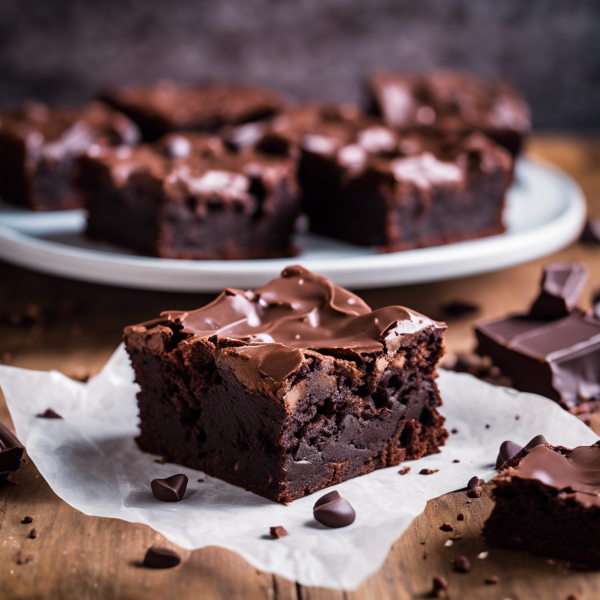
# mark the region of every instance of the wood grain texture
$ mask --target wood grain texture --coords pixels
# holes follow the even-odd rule
[[[14,479],[19,485],[0,487],[0,599],[85,599],[114,598],[132,600],[172,597],[180,599],[321,600],[399,600],[428,597],[433,575],[442,574],[449,582],[449,598],[534,600],[541,599],[566,599],[571,593],[588,600],[600,597],[600,574],[569,571],[564,564],[520,553],[487,548],[479,533],[492,504],[486,496],[469,504],[465,492],[456,492],[432,501],[392,549],[383,567],[355,593],[308,588],[256,570],[235,554],[215,547],[191,552],[182,551],[183,565],[167,571],[151,571],[138,566],[147,548],[155,543],[174,547],[147,526],[85,516],[57,498],[30,462]],[[0,325],[0,359],[17,366],[45,370],[55,368],[71,376],[83,368],[97,373],[119,342],[123,326],[154,317],[161,309],[194,309],[209,300],[209,296],[124,290],[58,279],[0,264],[0,316],[21,311],[31,302],[58,315],[46,327]],[[429,315],[438,316],[442,305],[454,299],[470,299],[482,307],[478,314],[448,320],[447,346],[453,352],[473,347],[472,319],[498,315],[527,306],[536,291],[542,260],[498,273],[447,282],[360,292],[374,308],[389,304],[404,304]],[[562,167],[578,180],[587,194],[591,213],[600,216],[600,140],[548,137],[535,139],[529,152]],[[582,260],[591,267],[591,278],[582,298],[588,307],[592,290],[600,287],[600,249],[575,244],[553,258]],[[450,560],[460,554],[469,557],[472,567],[469,574],[453,573]],[[9,423],[7,408],[0,396],[0,419]],[[442,533],[438,527],[445,522],[455,525],[455,533]],[[65,314],[57,309],[67,299],[74,308]],[[464,536],[447,548],[444,541],[457,533]],[[497,585],[485,585],[484,579],[494,574],[500,579]],[[26,514],[34,518],[31,524],[20,523]],[[38,531],[35,540],[27,537],[33,527]],[[478,553],[489,550],[488,558],[478,559]],[[465,521],[456,521],[459,511],[465,515]]]

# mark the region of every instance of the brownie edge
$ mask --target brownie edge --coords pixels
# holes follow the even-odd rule
[[[443,427],[444,419],[437,410],[442,402],[435,382],[437,362],[443,353],[442,334],[446,326],[397,305],[373,311],[360,298],[301,267],[290,267],[277,279],[256,291],[225,290],[212,304],[190,313],[166,312],[154,321],[126,328],[125,341],[141,390],[138,395],[141,433],[137,440],[141,449],[200,470],[283,504],[356,476],[438,451],[448,435]]]

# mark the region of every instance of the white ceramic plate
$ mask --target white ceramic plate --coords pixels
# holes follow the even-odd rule
[[[355,289],[418,283],[467,276],[506,268],[554,253],[574,241],[580,233],[586,214],[585,200],[578,185],[561,171],[530,159],[518,162],[515,183],[509,191],[506,218],[507,232],[501,235],[436,247],[380,255],[371,250],[311,235],[299,235],[297,242],[301,249],[300,255],[294,258],[239,261],[187,261],[143,257],[106,244],[94,243],[81,235],[85,225],[85,211],[67,211],[52,213],[32,213],[0,205],[0,258],[12,263],[46,273],[82,280],[119,286],[170,291],[219,291],[226,287],[255,288],[278,276],[283,268],[291,264],[300,264],[331,279],[337,284]]]

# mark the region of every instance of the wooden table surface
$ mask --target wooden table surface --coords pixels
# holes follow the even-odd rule
[[[61,600],[96,598],[143,599],[171,598],[298,600],[424,598],[430,593],[432,576],[439,573],[448,579],[450,599],[565,599],[573,593],[581,600],[600,598],[600,574],[569,571],[564,564],[520,553],[490,548],[488,559],[476,559],[477,554],[488,549],[478,533],[492,505],[486,496],[467,505],[465,492],[456,492],[429,502],[425,513],[418,517],[392,549],[382,568],[355,593],[308,588],[256,570],[235,554],[215,547],[191,552],[181,551],[183,562],[177,569],[154,571],[138,567],[147,547],[155,543],[174,547],[148,526],[85,516],[55,496],[31,462],[13,478],[21,485],[0,488],[0,599],[56,598]],[[123,326],[155,317],[163,309],[193,309],[205,303],[210,297],[119,289],[44,276],[0,263],[0,317],[22,312],[32,303],[51,315],[48,326],[0,324],[0,358],[12,365],[43,370],[57,369],[71,376],[85,370],[97,373],[120,341]],[[401,303],[433,317],[440,314],[440,306],[454,299],[469,299],[482,306],[475,318],[494,316],[527,306],[536,293],[542,260],[501,272],[446,282],[359,292],[372,307]],[[560,166],[580,183],[588,198],[590,213],[600,216],[600,140],[537,136],[530,146],[530,153]],[[584,293],[584,305],[589,306],[592,289],[600,288],[600,248],[575,244],[552,258],[582,260],[591,267],[590,282]],[[447,346],[451,352],[472,349],[471,317],[448,319]],[[459,555],[470,557],[472,568],[469,574],[453,573],[449,560]],[[444,544],[449,535],[438,530],[441,523],[450,522],[463,537],[448,548]],[[11,422],[4,401],[0,394],[0,420]],[[499,577],[498,585],[486,585],[483,580],[492,574]],[[20,524],[25,514],[34,517],[32,525]],[[35,540],[27,537],[33,526],[38,531]],[[466,516],[461,523],[455,519],[460,511]],[[64,311],[65,300],[72,308]]]

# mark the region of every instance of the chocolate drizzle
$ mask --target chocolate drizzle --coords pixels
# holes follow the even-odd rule
[[[393,353],[402,345],[402,335],[416,333],[430,327],[442,329],[444,325],[400,306],[393,306],[372,311],[368,305],[354,294],[299,266],[284,269],[280,278],[253,292],[227,289],[211,304],[192,312],[166,312],[161,316],[182,327],[183,331],[202,337],[218,336],[241,341],[251,345],[278,344],[267,351],[261,351],[260,369],[269,375],[280,369],[280,351],[275,348],[287,347],[285,368],[293,367],[298,358],[289,348],[308,349],[331,354],[348,353],[358,355],[381,351]]]

